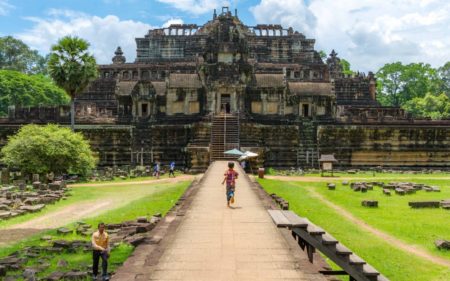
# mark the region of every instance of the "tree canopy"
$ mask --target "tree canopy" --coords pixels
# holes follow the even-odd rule
[[[385,64],[376,74],[377,78],[378,100],[382,105],[391,106],[402,106],[407,102],[415,98],[423,98],[428,93],[439,94],[439,90],[442,80],[439,78],[437,70],[433,68],[428,64],[420,63],[412,63],[404,66],[401,62],[399,62]]]
[[[423,98],[417,97],[411,100],[406,102],[403,107],[406,111],[410,112],[414,117],[427,117],[433,119],[450,119],[450,99],[447,95],[443,93],[437,96],[431,93],[427,93]]]
[[[71,99],[71,123],[72,131],[74,128],[74,117],[75,113],[74,106],[74,100],[77,95],[84,91],[91,80],[97,77],[97,66],[95,58],[90,54],[88,53],[89,43],[81,38],[75,37],[67,36],[60,39],[57,44],[52,46],[52,51],[49,57],[48,66],[48,72],[57,85],[63,89],[64,89]]]
[[[37,50],[32,50],[24,43],[22,41],[11,36],[7,36],[5,37],[0,37],[0,69],[13,70],[18,71],[23,73],[34,74],[45,74],[46,70],[46,64],[47,58],[40,55]]]
[[[18,168],[27,173],[45,173],[54,172],[55,174],[70,173],[75,173],[85,175],[89,173],[96,165],[96,160],[88,142],[80,133],[74,133],[70,129],[52,125],[41,126],[32,124],[24,126],[20,129],[18,133],[8,138],[8,143],[1,149],[2,161],[10,167]]]
[[[63,90],[55,86],[49,78],[42,75],[28,75],[16,71],[4,70],[0,70],[0,116],[8,114],[8,106],[13,105],[22,106],[55,105],[68,104],[69,99]]]

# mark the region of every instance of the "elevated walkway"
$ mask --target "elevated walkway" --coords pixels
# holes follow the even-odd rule
[[[253,188],[252,183],[239,166],[236,168],[240,175],[237,181],[236,198],[234,209],[226,208],[225,186],[221,185],[224,173],[227,168],[227,161],[215,161],[209,168],[187,210],[184,212],[179,226],[171,231],[171,236],[158,261],[154,263],[148,262],[154,254],[137,251],[135,263],[129,262],[130,268],[134,266],[134,278],[124,272],[126,268],[120,269],[118,275],[111,280],[127,281],[134,280],[206,280],[210,281],[217,280],[229,281],[238,280],[314,280],[321,281],[326,280],[322,275],[308,268],[303,268],[302,258],[298,257],[299,249],[288,242],[291,238],[289,233],[285,234],[276,227],[262,202]],[[141,258],[142,263],[138,262]]]

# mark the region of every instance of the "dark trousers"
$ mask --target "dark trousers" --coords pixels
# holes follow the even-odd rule
[[[102,262],[102,270],[103,276],[106,276],[107,274],[108,259],[108,255],[106,251],[104,252],[97,250],[93,250],[93,275],[97,276],[98,274],[98,270],[99,260],[101,256]]]
[[[174,170],[169,170],[169,178],[171,174],[174,178],[175,177],[174,172]]]

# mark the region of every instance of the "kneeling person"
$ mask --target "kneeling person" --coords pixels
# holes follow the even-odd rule
[[[98,231],[94,232],[92,236],[93,258],[93,280],[97,280],[99,260],[102,259],[102,268],[103,280],[109,280],[107,270],[109,254],[110,250],[109,243],[109,239],[108,235],[105,230],[105,224],[102,222],[98,224]]]

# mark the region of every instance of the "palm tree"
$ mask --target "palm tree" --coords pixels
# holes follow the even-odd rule
[[[83,39],[76,37],[67,36],[60,39],[57,44],[52,46],[48,64],[48,71],[54,82],[70,96],[71,100],[71,127],[74,131],[75,115],[75,107],[74,103],[76,96],[85,90],[91,80],[97,77],[97,66],[95,58],[90,54],[88,53],[89,43]]]

